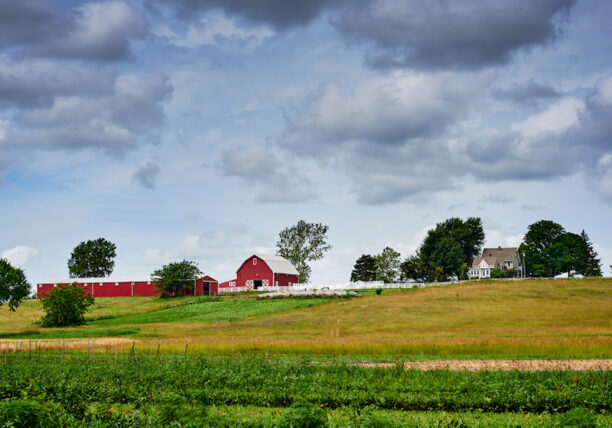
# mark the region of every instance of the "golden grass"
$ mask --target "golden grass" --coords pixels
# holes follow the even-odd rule
[[[587,279],[471,282],[442,287],[395,291],[385,291],[382,295],[335,301],[331,303],[246,319],[239,322],[179,322],[138,325],[141,335],[152,335],[135,346],[142,351],[150,350],[151,343],[160,345],[162,352],[182,353],[187,342],[189,352],[236,354],[260,353],[291,354],[398,356],[410,358],[429,357],[497,357],[605,358],[612,354],[612,279]],[[28,302],[14,314],[7,314],[6,307],[0,310],[0,332],[29,330],[38,304]],[[124,298],[98,309],[98,313],[110,314],[136,310],[151,310],[152,304],[130,304],[131,299]]]

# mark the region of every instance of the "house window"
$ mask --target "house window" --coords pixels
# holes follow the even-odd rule
[[[257,259],[255,258],[253,258],[253,265],[256,265],[257,263]]]

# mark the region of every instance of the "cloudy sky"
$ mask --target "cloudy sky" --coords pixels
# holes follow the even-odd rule
[[[231,280],[240,262],[254,252],[273,252],[279,231],[301,219],[328,224],[332,249],[323,260],[313,263],[313,282],[347,281],[355,259],[364,253],[376,254],[389,245],[407,257],[418,247],[427,229],[449,217],[481,216],[489,246],[518,245],[529,224],[542,219],[555,220],[574,233],[585,229],[595,244],[609,276],[612,259],[612,113],[612,2],[604,0],[474,1],[348,0],[116,0],[84,2],[75,0],[0,0],[0,255],[23,267],[31,283],[67,276],[66,260],[78,242],[103,236],[117,244],[116,276],[143,276],[171,260],[190,259],[218,280]]]

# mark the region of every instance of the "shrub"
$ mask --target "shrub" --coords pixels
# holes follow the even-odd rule
[[[300,401],[293,404],[286,412],[278,426],[285,428],[311,428],[328,427],[328,419],[325,411],[319,407],[306,401]]]
[[[85,324],[85,319],[84,315],[87,310],[94,302],[94,298],[82,288],[74,284],[60,285],[46,293],[43,293],[43,298],[41,302],[45,313],[41,320],[42,327],[59,327]]]
[[[502,269],[500,268],[494,268],[491,272],[491,278],[502,278],[504,277],[504,273]]]
[[[381,295],[383,291],[383,289],[381,288],[377,288],[376,291],[376,295]]]
[[[49,403],[43,404],[35,400],[12,400],[10,401],[4,401],[0,402],[0,423],[2,426],[29,427],[48,427],[59,426],[57,419],[58,408]]]
[[[560,426],[575,428],[593,428],[597,426],[597,419],[595,413],[583,407],[577,407],[561,415],[559,419]]]

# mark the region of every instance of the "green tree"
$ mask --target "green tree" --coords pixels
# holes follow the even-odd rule
[[[388,283],[392,283],[397,282],[400,272],[400,253],[387,246],[382,252],[382,253],[375,256],[376,264],[376,279]]]
[[[75,284],[61,284],[48,292],[44,293],[41,301],[44,314],[41,320],[42,327],[60,327],[86,324],[84,315],[89,307],[94,304],[94,297],[90,295],[87,291]]]
[[[447,278],[451,276],[461,277],[460,269],[463,263],[471,266],[474,257],[481,252],[485,237],[480,218],[471,217],[464,221],[458,218],[451,218],[437,224],[434,229],[429,230],[421,246],[417,252],[417,256],[420,260],[424,275],[428,281],[434,280],[437,276]],[[439,266],[442,271],[435,272]]]
[[[597,253],[594,249],[589,237],[583,229],[581,234],[576,236],[580,237],[577,243],[577,247],[574,252],[575,262],[575,271],[580,274],[586,277],[595,276],[602,276],[601,265],[601,261],[598,257]]]
[[[568,237],[563,227],[559,224],[549,220],[542,220],[528,226],[528,229],[523,242],[519,248],[519,252],[525,254],[524,259],[525,268],[528,276],[547,277],[552,277],[568,269],[572,262],[571,257],[568,257],[568,241],[573,239]]]
[[[307,262],[317,260],[323,258],[325,252],[332,248],[327,241],[327,234],[329,227],[320,223],[310,223],[300,220],[296,225],[283,229],[279,234],[279,239],[276,244],[277,248],[277,254],[291,261],[298,271],[300,275],[299,282],[308,282],[310,277],[311,269]]]
[[[429,248],[429,252],[424,265],[425,270],[427,273],[426,277],[428,281],[447,281],[449,277],[454,275],[459,276],[459,271],[464,259],[464,255],[458,243],[453,239],[449,237],[442,237],[435,241],[433,246]],[[422,255],[420,259],[425,259]]]
[[[75,247],[68,261],[69,274],[71,278],[105,277],[110,275],[114,268],[114,259],[116,256],[116,246],[111,242],[103,238],[82,242]]]
[[[420,258],[416,255],[411,255],[413,256],[408,257],[405,261],[401,263],[400,268],[400,280],[405,281],[409,279],[417,279],[422,278],[425,276]]]
[[[0,259],[0,306],[8,302],[8,304],[10,311],[15,311],[23,299],[27,297],[30,289],[30,286],[26,279],[25,275],[22,269],[13,267],[6,259]]]
[[[151,276],[158,289],[164,296],[168,296],[174,293],[184,294],[186,290],[193,290],[195,285],[195,280],[200,277],[202,273],[195,262],[184,260],[183,261],[170,263],[154,271]]]
[[[376,280],[376,258],[370,255],[364,254],[355,262],[353,270],[351,273],[351,282],[362,281],[372,281]]]

